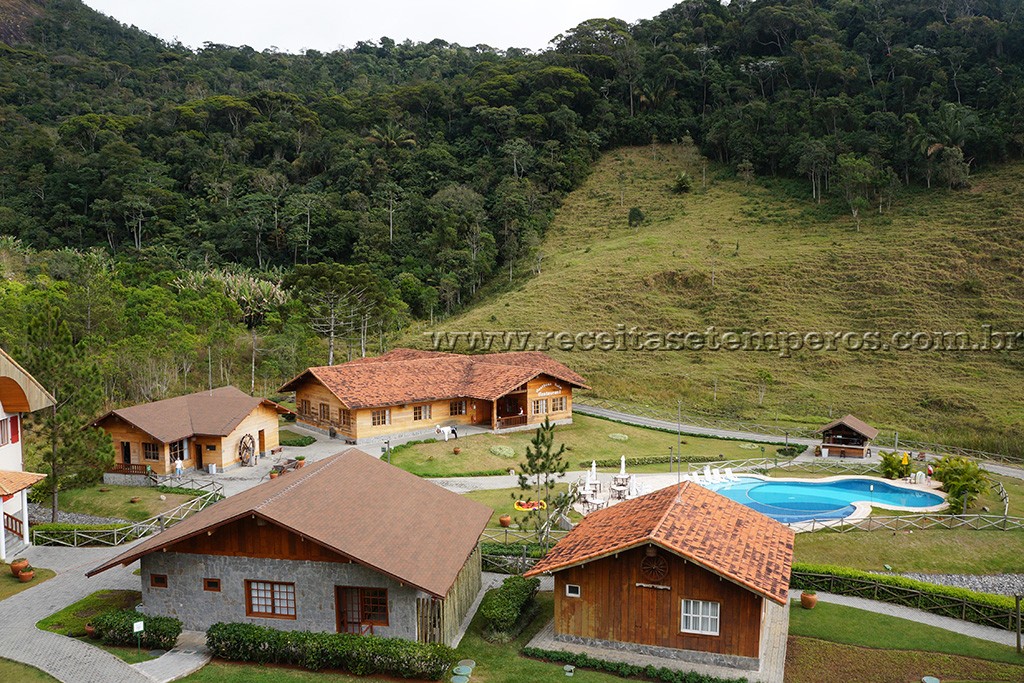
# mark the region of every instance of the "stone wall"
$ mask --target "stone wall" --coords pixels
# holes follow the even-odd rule
[[[143,557],[141,563],[143,611],[148,614],[176,617],[182,621],[185,629],[203,631],[216,622],[252,623],[282,630],[337,631],[334,586],[388,588],[389,626],[374,626],[374,635],[416,640],[416,599],[424,594],[361,565],[350,563],[296,561],[166,552],[156,552]],[[246,615],[245,580],[280,581],[294,583],[296,596],[296,619],[250,617]],[[168,588],[151,588],[150,574],[167,574]],[[204,591],[204,578],[220,579],[221,592]]]
[[[126,486],[134,486],[143,487],[150,486],[152,482],[147,475],[135,475],[109,472],[105,472],[103,476],[103,483],[107,485]]]
[[[759,671],[760,659],[692,650],[687,650],[589,638],[557,633],[554,637],[555,641],[585,646],[595,648],[631,652],[655,657],[751,671]]]

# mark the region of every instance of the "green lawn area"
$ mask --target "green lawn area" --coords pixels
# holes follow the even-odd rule
[[[19,683],[58,683],[57,679],[47,674],[40,670],[25,664],[6,659],[0,658],[0,681],[16,681]]]
[[[100,590],[37,622],[37,628],[68,636],[79,637],[85,634],[85,625],[94,617],[100,614],[113,609],[133,609],[141,600],[141,591],[127,590]]]
[[[12,596],[49,579],[54,577],[56,573],[49,569],[34,567],[35,573],[33,580],[23,584],[19,579],[11,574],[8,564],[0,564],[0,601]]]
[[[136,521],[141,521],[155,516],[189,501],[193,496],[178,494],[163,494],[154,487],[119,486],[98,484],[87,488],[63,490],[59,495],[59,507],[61,511],[78,513]],[[136,503],[130,502],[133,497],[141,499]],[[43,501],[44,506],[49,507],[49,499]],[[159,500],[162,495],[165,499]]]
[[[1020,572],[1020,559],[1024,554],[1024,532],[1016,531],[1011,532],[932,529],[934,530],[892,533],[884,531],[839,533],[821,532],[796,534],[794,559],[799,562],[841,565],[868,571],[884,571],[883,565],[888,564],[900,572],[987,574]]]
[[[485,505],[495,510],[489,522],[489,527],[501,527],[498,518],[505,513],[512,516],[514,521],[516,516],[521,516],[526,513],[516,511],[513,506],[514,502],[513,495],[520,499],[526,499],[532,491],[523,491],[518,488],[508,488],[504,489],[497,489],[474,491],[462,495]],[[568,489],[568,484],[557,484],[554,490],[556,494]],[[583,518],[579,513],[571,512],[569,516],[573,522],[578,522]]]
[[[438,477],[464,475],[468,473],[518,469],[535,431],[524,431],[504,435],[486,434],[461,437],[454,441],[421,443],[395,449],[392,456],[392,464],[423,477]],[[673,434],[576,414],[572,425],[555,427],[555,445],[564,443],[570,471],[584,469],[592,460],[617,459],[622,455],[629,457],[669,456],[669,446],[675,449],[678,438]],[[696,437],[683,435],[682,452],[683,456],[711,456],[729,459],[761,458],[760,444]],[[630,472],[669,472],[669,463],[628,468]],[[492,446],[504,446],[513,448],[515,455],[509,459],[490,452]],[[774,456],[777,446],[765,445],[765,456]],[[629,438],[625,441],[611,439],[609,434],[622,434]],[[618,465],[601,470],[618,471]],[[453,451],[457,446],[461,451],[457,456]]]

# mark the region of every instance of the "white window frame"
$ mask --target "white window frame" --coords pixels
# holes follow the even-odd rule
[[[10,418],[5,418],[0,421],[0,446],[7,445],[10,441]]]
[[[556,397],[551,399],[551,403],[550,405],[552,413],[559,412],[564,412],[566,409],[566,397],[562,396],[563,397]]]
[[[544,399],[534,399],[531,406],[533,415],[543,415],[548,414],[548,401],[545,397]]]
[[[386,426],[391,424],[391,408],[384,408],[382,409],[376,409],[371,411],[371,427]],[[383,412],[382,421],[378,421],[374,416],[374,413],[380,413]]]
[[[713,636],[718,636],[720,632],[720,603],[716,602],[688,599],[681,599],[681,613],[680,632]]]
[[[574,598],[581,598],[581,589],[580,585],[572,584],[566,584],[565,589],[565,593],[567,597]]]
[[[424,404],[422,405],[414,406],[413,411],[413,420],[416,421],[431,420],[431,404]],[[417,410],[419,414],[417,418]]]
[[[449,404],[449,416],[467,415],[467,402],[463,399],[458,400],[452,400]]]

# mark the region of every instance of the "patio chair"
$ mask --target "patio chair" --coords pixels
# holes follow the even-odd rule
[[[713,481],[712,473],[710,465],[705,465],[703,472],[705,480],[709,483]]]
[[[731,467],[727,467],[724,471],[725,473],[725,477],[727,481],[737,481],[738,477],[734,473]]]
[[[721,472],[719,468],[712,469],[712,482],[717,484],[724,483],[725,480],[723,478]]]

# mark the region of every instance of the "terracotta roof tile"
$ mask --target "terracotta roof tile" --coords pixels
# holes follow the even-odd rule
[[[180,522],[87,573],[89,577],[119,564],[127,564],[145,555],[240,518],[254,514],[369,567],[439,597],[445,597],[475,546],[492,513],[491,509],[381,461],[357,449],[349,449],[225,499]]]
[[[621,503],[589,515],[551,550],[526,576],[558,571],[646,543],[654,543],[750,590],[782,604],[787,602],[793,555],[794,534],[789,528],[749,508],[696,484],[688,482],[678,487],[671,487]]]
[[[588,388],[583,378],[562,364],[539,352],[466,355],[396,349],[388,354],[372,359],[360,359],[339,365],[310,368],[281,387],[279,391],[294,391],[304,378],[312,376],[334,394],[350,409],[354,409],[465,397],[492,401],[542,373],[577,387]]]
[[[32,486],[45,478],[48,475],[24,471],[0,471],[0,495],[10,495],[19,492]]]
[[[848,414],[842,418],[833,421],[819,429],[818,432],[822,432],[842,424],[852,429],[870,440],[878,436],[879,430],[869,425],[852,415]]]
[[[216,389],[119,409],[110,412],[94,421],[92,426],[98,426],[112,416],[116,416],[135,426],[160,441],[166,443],[197,435],[212,436],[226,436],[259,405],[266,404],[281,413],[291,412],[269,400],[248,395],[233,386],[224,386]]]

